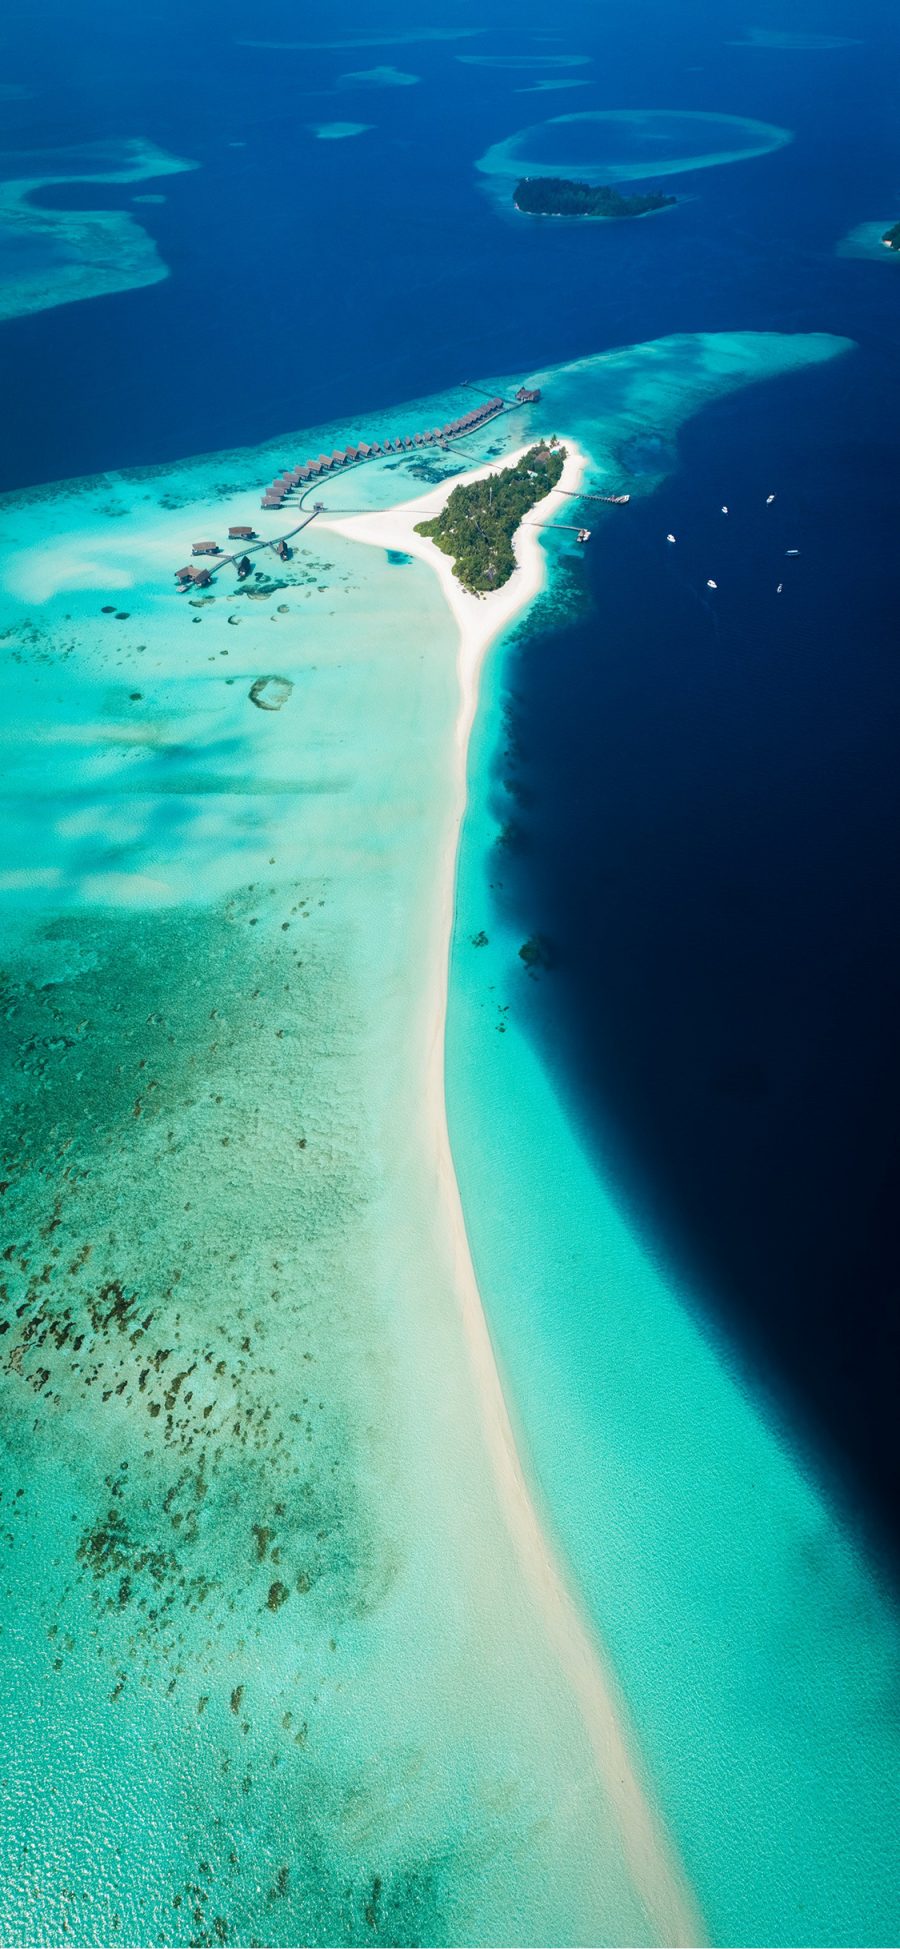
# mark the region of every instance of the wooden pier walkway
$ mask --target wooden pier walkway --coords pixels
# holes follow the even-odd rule
[[[306,514],[304,519],[282,535],[257,539],[242,546],[241,550],[232,554],[206,558],[206,565],[211,581],[223,570],[231,565],[235,566],[246,557],[252,557],[265,550],[277,552],[282,542],[287,544],[313,521],[320,510],[315,507]],[[294,505],[300,508],[303,499]]]
[[[324,507],[314,506],[310,512],[290,529],[271,537],[260,537],[232,553],[206,557],[204,565],[212,582],[221,571],[245,558],[254,556],[265,550],[277,551],[281,543],[289,543],[310,524]],[[343,472],[391,457],[398,458],[436,451],[448,451],[481,431],[504,413],[514,409],[514,402],[505,402],[503,407],[479,425],[458,436],[451,436],[440,442],[432,440],[428,445],[406,449],[402,455],[381,452],[346,463]],[[306,485],[292,504],[297,510],[304,506],[307,496],[322,486],[324,479],[335,477],[331,475],[317,477]],[[339,515],[372,512],[370,508],[342,509],[328,507],[327,513]]]
[[[609,505],[626,505],[630,500],[630,495],[620,495],[597,491],[593,492],[582,490],[567,490],[557,486],[549,491],[566,497]]]
[[[305,484],[290,505],[298,513],[303,510],[303,517],[288,529],[274,536],[258,537],[233,552],[206,556],[204,563],[210,584],[226,569],[268,550],[277,553],[283,545],[288,545],[323,512],[341,517],[375,511],[369,508],[327,508],[318,501],[306,512],[306,499],[339,471],[344,472],[377,460],[406,458],[461,447],[465,453],[467,440],[475,437],[502,415],[520,408],[523,402],[515,399],[504,399],[497,409],[474,426],[455,433],[434,430],[427,440],[399,450],[389,445],[375,453],[361,454],[328,474],[319,474]],[[574,490],[557,487],[550,490],[567,498],[620,505],[630,497]],[[550,526],[582,533],[580,524],[548,523],[529,523],[538,526]],[[461,382],[462,387],[492,401],[494,397],[468,382]],[[186,590],[210,585],[187,582],[182,586]]]

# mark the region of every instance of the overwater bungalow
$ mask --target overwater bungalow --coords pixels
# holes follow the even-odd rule
[[[228,530],[228,538],[232,540],[250,540],[255,538],[255,531],[252,526],[244,524],[230,526]]]
[[[220,551],[220,546],[215,540],[203,540],[192,543],[192,553],[195,556],[206,555],[217,555]]]
[[[518,388],[515,395],[515,399],[518,404],[530,404],[539,402],[541,398],[541,392],[539,388],[532,389],[528,388],[523,385]]]

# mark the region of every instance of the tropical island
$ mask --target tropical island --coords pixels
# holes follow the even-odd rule
[[[416,525],[415,532],[434,541],[442,551],[453,558],[453,573],[465,589],[474,594],[497,590],[507,582],[517,565],[512,540],[523,517],[560,481],[567,451],[557,444],[542,442],[528,450],[515,464],[485,478],[454,487],[441,514]]]
[[[609,185],[598,185],[557,177],[532,177],[519,180],[512,197],[516,209],[526,214],[573,217],[591,217],[609,220],[637,217],[675,205],[677,198],[658,191],[625,195]]]
[[[882,244],[889,249],[896,251],[900,251],[900,222],[897,222],[886,231],[882,237]]]

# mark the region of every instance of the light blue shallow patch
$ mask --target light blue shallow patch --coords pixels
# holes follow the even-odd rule
[[[832,51],[862,44],[854,37],[796,30],[784,30],[750,27],[741,39],[730,41],[728,45],[783,51]]]
[[[0,1078],[8,1243],[0,1358],[0,1494],[6,1538],[0,1612],[10,1697],[0,1756],[0,1937],[5,1941],[311,1943],[642,1942],[650,1936],[542,1610],[533,1619],[487,1464],[426,1147],[412,1142],[427,1032],[435,870],[453,817],[457,687],[453,622],[430,570],[311,527],[284,565],[269,554],[246,586],[227,571],[207,597],[177,597],[171,576],[199,532],[224,537],[232,520],[263,525],[258,486],[291,457],[444,423],[472,403],[464,390],[244,452],[7,497],[0,579],[0,727],[5,793],[0,858],[5,960]],[[387,506],[523,437],[519,414],[489,427],[460,454],[414,451],[322,484],[322,499]]]
[[[348,35],[340,39],[328,40],[297,40],[241,38],[236,45],[265,50],[338,51],[345,49],[414,45],[421,43],[450,41],[473,38],[482,33],[485,29],[469,27],[444,29],[435,27],[422,26],[401,32],[367,35]]]
[[[455,58],[463,64],[499,70],[527,71],[589,66],[593,56],[577,54],[507,55],[459,55]]]
[[[151,237],[129,212],[118,210],[58,210],[34,205],[33,192],[64,182],[127,184],[178,173],[198,166],[171,155],[143,139],[135,138],[30,152],[0,159],[0,319],[20,316],[67,303],[149,285],[164,279],[170,274]]]
[[[549,175],[577,178],[587,170],[609,182],[656,178],[743,161],[771,153],[792,140],[791,132],[772,124],[743,117],[705,113],[645,109],[584,111],[556,117],[519,130],[491,146],[477,162],[478,172],[497,183],[504,194],[508,182],[529,175]]]
[[[841,257],[894,262],[900,262],[900,253],[886,246],[883,241],[885,233],[898,221],[895,216],[877,221],[867,221],[853,228],[836,246],[836,254]]]
[[[517,90],[516,93],[547,92],[557,92],[574,88],[590,86],[590,81],[586,78],[569,77],[564,79],[552,80],[546,79]]]
[[[368,131],[374,125],[355,122],[336,121],[327,123],[313,124],[309,125],[310,132],[321,140],[335,140],[348,139]]]
[[[400,70],[390,65],[380,65],[367,70],[349,72],[340,76],[338,85],[346,87],[385,88],[407,87],[415,85],[421,80],[420,76]]]
[[[67,1175],[52,1284],[35,1295],[49,1334],[5,1380],[9,1431],[15,1406],[27,1497],[14,1504],[6,1584],[22,1725],[6,1827],[5,1940],[57,1939],[73,1859],[85,1876],[102,1846],[89,1920],[103,1942],[119,1904],[131,1939],[193,1940],[186,1890],[211,1862],[205,1926],[230,1917],[232,1940],[598,1940],[577,1914],[582,1867],[540,1896],[534,1858],[547,1816],[540,1745],[515,1745],[528,1766],[484,1766],[520,1737],[504,1706],[488,1728],[477,1671],[464,1671],[465,1706],[442,1744],[428,1603],[402,1605],[407,1515],[381,1454],[379,1423],[415,1362],[398,1327],[402,1267],[384,1285],[385,1342],[367,1338],[370,1218],[404,1166],[409,1133],[387,1125],[389,1173],[371,1184],[348,1088],[358,1013],[372,1002],[404,1012],[403,986],[425,882],[419,828],[435,816],[436,766],[455,711],[448,623],[426,570],[312,531],[269,600],[252,602],[227,582],[209,606],[174,601],[169,578],[194,533],[260,517],[258,484],[305,454],[445,423],[473,402],[462,389],[370,417],[124,479],[66,484],[4,505],[15,552],[4,572],[6,821],[6,903],[15,926],[41,922],[40,977],[12,997],[13,1095],[32,1153]],[[895,1941],[897,1623],[839,1524],[673,1289],[584,1152],[517,1019],[520,943],[496,925],[488,887],[499,857],[487,788],[502,723],[504,659],[490,658],[472,755],[452,978],[448,1076],[453,1143],[479,1277],[529,1472],[635,1721],[645,1769],[718,1941]],[[544,400],[491,424],[468,450],[397,457],[322,484],[332,506],[385,505],[552,428],[581,438],[597,486],[621,485],[621,453],[643,456],[635,492],[652,491],[685,417],[734,388],[836,357],[846,340],[738,333],[670,338],[534,375]],[[115,1278],[157,1315],[134,1345],[114,1291],[70,1375],[56,1297],[80,1309]],[[225,1437],[216,1406],[205,1475],[197,1477],[221,1357],[248,1426]],[[139,1385],[145,1355],[169,1346],[201,1363],[167,1410],[162,1367]],[[21,1837],[46,1850],[34,1912],[20,1928]],[[250,680],[280,671],[295,687],[280,713],[253,710]],[[347,905],[325,871],[343,832],[359,867]],[[294,1424],[298,1370],[315,1378],[316,1440]],[[568,543],[558,541],[549,601],[578,600]],[[170,1502],[166,1429],[196,1468]],[[119,1694],[117,1653],[144,1598],[130,1680]],[[51,1417],[28,1385],[44,1361],[62,1401]],[[263,1561],[251,1525],[268,1525],[284,1478],[287,1495]],[[216,1584],[205,1597],[180,1587],[188,1559]],[[386,872],[400,833],[415,835],[401,879]],[[126,1458],[131,1484],[108,1505],[103,1484]],[[291,1597],[275,1612],[266,1597],[289,1562]],[[568,1819],[579,1790],[568,1775],[552,1782]],[[58,1789],[44,1823],[35,1770]],[[26,1230],[36,1238],[43,1192],[36,1180]],[[159,1625],[150,1584],[177,1598]],[[434,1301],[423,1287],[408,1314],[411,1329]],[[607,1940],[638,1940],[622,1910]],[[151,560],[142,523],[166,539]]]

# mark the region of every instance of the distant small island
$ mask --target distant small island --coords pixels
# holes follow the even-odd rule
[[[896,251],[900,251],[900,222],[897,222],[886,231],[882,238],[883,245],[892,250]]]
[[[658,191],[624,195],[612,187],[554,177],[522,179],[517,185],[513,195],[514,206],[521,212],[534,215],[590,217],[612,220],[637,217],[675,205],[677,198]]]
[[[418,524],[414,532],[432,539],[443,552],[454,558],[454,574],[466,590],[475,595],[500,588],[508,581],[516,566],[512,539],[523,517],[560,480],[566,455],[564,448],[542,442],[528,450],[515,465],[477,481],[454,487],[441,514]]]

